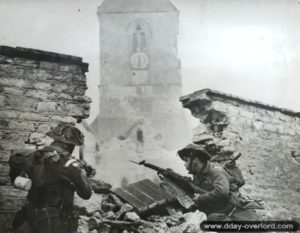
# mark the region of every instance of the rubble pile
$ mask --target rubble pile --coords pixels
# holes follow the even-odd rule
[[[165,232],[170,233],[195,232],[201,232],[200,227],[200,223],[206,219],[206,215],[199,211],[184,213],[175,210],[169,211],[170,215],[166,214],[146,215],[143,213],[139,213],[137,209],[120,198],[109,190],[109,185],[103,183],[107,188],[106,190],[102,188],[100,193],[98,192],[99,188],[95,189],[92,197],[88,200],[82,200],[78,197],[75,197],[75,210],[79,216],[79,222],[78,233],[128,233],[132,232],[145,233],[161,233]]]

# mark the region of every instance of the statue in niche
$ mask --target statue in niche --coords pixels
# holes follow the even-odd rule
[[[147,47],[146,34],[144,30],[143,29],[141,24],[137,24],[135,27],[135,29],[132,35],[132,54],[130,60],[130,61],[132,68],[138,70],[145,69],[148,67],[149,61],[147,54],[146,55]]]
[[[135,32],[133,34],[132,44],[133,52],[146,52],[146,41],[145,32],[142,30],[141,25],[137,24],[136,27]]]

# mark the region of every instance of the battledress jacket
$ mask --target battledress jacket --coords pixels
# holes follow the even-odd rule
[[[197,186],[207,191],[206,193],[200,194],[196,201],[196,203],[199,209],[207,214],[214,213],[228,213],[233,206],[229,203],[230,191],[229,180],[229,176],[224,169],[219,167],[215,167],[208,161],[207,165],[202,173],[193,176],[193,183]]]
[[[77,162],[71,163],[67,163],[69,159],[64,159],[62,158],[55,162],[50,159],[45,158],[43,151],[38,150],[26,156],[20,154],[16,154],[10,157],[10,177],[13,184],[15,177],[26,174],[32,181],[32,186],[28,193],[26,207],[24,212],[27,215],[25,220],[20,216],[20,219],[15,219],[15,225],[21,225],[23,221],[26,221],[30,224],[36,220],[32,217],[32,213],[40,209],[49,207],[57,209],[60,215],[69,215],[72,213],[74,194],[75,191],[82,199],[89,199],[92,192],[86,176],[82,172]]]

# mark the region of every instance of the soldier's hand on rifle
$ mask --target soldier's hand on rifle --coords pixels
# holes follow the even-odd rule
[[[198,204],[202,203],[203,199],[203,195],[201,194],[196,193],[193,198],[193,201],[197,204]]]
[[[90,165],[86,165],[84,168],[85,173],[86,171],[86,175],[87,177],[91,177],[95,176],[96,172],[96,170],[92,167]]]
[[[61,171],[62,178],[69,181],[70,183],[74,183],[74,181],[80,177],[83,173],[83,170],[78,166],[80,166],[79,162],[76,161],[67,166],[64,166]]]

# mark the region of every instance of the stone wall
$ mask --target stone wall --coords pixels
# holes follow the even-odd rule
[[[75,123],[89,116],[89,103],[92,101],[84,94],[87,88],[85,74],[88,70],[88,64],[82,62],[82,58],[61,54],[42,51],[18,47],[14,48],[5,46],[0,46],[0,225],[1,231],[5,232],[5,228],[9,223],[11,215],[21,206],[24,201],[24,192],[14,189],[11,185],[8,175],[9,169],[8,162],[11,150],[22,149],[35,149],[32,145],[37,139],[43,137],[46,132],[52,127],[61,122],[70,122]]]
[[[208,89],[204,89],[182,97],[180,100],[185,108],[190,109],[193,116],[200,120],[198,127],[195,128],[193,134],[193,141],[203,145],[215,155],[214,160],[224,161],[232,157],[235,152],[240,152],[243,154],[237,162],[241,169],[246,180],[246,184],[242,190],[251,197],[257,199],[262,199],[265,203],[266,209],[259,212],[266,218],[284,219],[291,218],[299,218],[300,214],[300,159],[299,155],[300,147],[300,113],[295,112],[264,104],[254,101],[247,100],[237,97]]]

